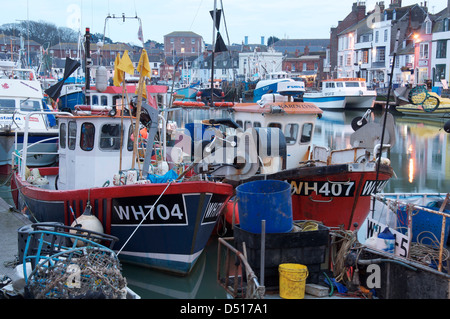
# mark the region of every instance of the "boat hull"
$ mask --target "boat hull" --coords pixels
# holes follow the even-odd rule
[[[363,96],[357,95],[359,96],[324,96],[317,94],[310,93],[310,94],[305,93],[303,97],[303,101],[312,103],[316,104],[319,108],[326,109],[365,109],[372,108],[375,101],[376,97],[375,95]]]
[[[84,104],[85,98],[85,94],[81,91],[76,91],[78,92],[74,92],[63,95],[61,95],[59,99],[58,108],[61,110],[74,110],[75,106]]]
[[[176,95],[180,95],[184,96],[185,99],[195,99],[198,91],[198,89],[193,87],[186,87],[188,88],[184,88],[176,90],[175,93]]]
[[[192,182],[151,184],[138,184],[66,191],[40,188],[23,181],[15,174],[11,184],[12,194],[17,208],[28,215],[32,221],[47,222],[59,222],[70,226],[74,220],[71,209],[77,217],[81,215],[89,197],[93,213],[101,222],[106,233],[120,238],[113,248],[119,252],[119,257],[122,261],[158,269],[182,275],[188,274],[192,269],[210,237],[221,210],[232,194],[233,188],[226,184],[210,182]],[[46,176],[53,184],[58,169],[45,168],[40,170],[42,176]]]
[[[421,105],[408,104],[404,104],[404,105],[395,106],[397,111],[406,115],[411,115],[420,116],[439,118],[450,118],[450,106],[448,105],[441,105],[435,110],[431,112],[425,111]]]
[[[58,131],[46,133],[29,133],[28,140],[28,144],[35,143],[42,141],[42,142],[34,145],[28,148],[28,153],[42,153],[40,154],[28,154],[27,163],[28,167],[36,167],[49,166],[55,164],[57,160],[57,139],[45,141],[43,140],[49,139],[54,137],[58,137]],[[15,147],[15,137],[14,133],[0,133],[0,172],[4,173],[8,173],[10,170],[12,162],[12,154],[16,148]],[[17,150],[23,150],[23,133],[19,133],[17,137]],[[54,153],[52,154],[41,154],[43,153]]]
[[[318,221],[329,227],[341,227],[352,230],[362,225],[370,210],[371,194],[376,190],[381,191],[392,176],[393,172],[391,167],[381,164],[378,176],[378,181],[374,162],[369,167],[365,164],[345,164],[322,166],[295,168],[264,176],[258,177],[258,179],[268,179],[285,180],[291,185],[292,193],[293,220],[313,220]],[[227,221],[231,223],[233,204],[231,200],[226,209]],[[239,223],[237,214],[234,223]],[[233,209],[237,213],[237,204]]]
[[[277,80],[263,80],[258,82],[260,83],[257,84],[253,93],[253,102],[257,102],[261,99],[264,94],[273,93],[277,93],[278,91],[278,83],[283,82],[291,82],[294,80],[288,79],[281,79]]]

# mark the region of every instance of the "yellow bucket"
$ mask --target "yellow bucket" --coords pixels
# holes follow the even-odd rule
[[[306,278],[308,277],[308,268],[304,265],[291,263],[279,264],[279,287],[280,297],[287,299],[304,299]]]

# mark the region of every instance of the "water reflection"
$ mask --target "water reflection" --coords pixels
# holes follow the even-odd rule
[[[385,192],[450,192],[450,135],[443,130],[445,119],[425,119],[418,117],[407,117],[400,114],[393,113],[395,121],[395,143],[391,149],[389,157],[396,176],[391,179],[385,188]],[[333,149],[338,148],[345,148],[350,146],[350,136],[354,131],[351,126],[352,120],[359,116],[364,116],[365,110],[358,111],[324,111],[323,117],[317,121],[313,144],[328,146]],[[375,110],[370,116],[376,119],[381,116],[381,111]]]

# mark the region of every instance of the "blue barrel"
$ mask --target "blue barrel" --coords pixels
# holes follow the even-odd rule
[[[236,195],[238,199],[238,208],[240,228],[252,233],[261,233],[261,221],[266,220],[265,233],[278,233],[291,232],[293,225],[292,203],[291,194],[291,185],[284,181],[270,180],[257,181],[249,182],[241,185],[236,188]]]

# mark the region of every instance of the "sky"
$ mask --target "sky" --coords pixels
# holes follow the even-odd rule
[[[266,44],[268,38],[272,36],[282,39],[329,39],[330,28],[335,26],[351,12],[352,4],[358,0],[161,0],[19,0],[11,1],[1,0],[3,13],[0,24],[18,22],[22,20],[43,21],[52,23],[59,27],[69,27],[84,34],[86,27],[90,27],[91,33],[103,34],[115,41],[139,44],[138,35],[139,23],[137,19],[127,19],[123,23],[122,14],[128,17],[139,17],[142,24],[144,41],[151,40],[163,43],[164,36],[174,31],[191,31],[201,35],[206,43],[211,43],[213,38],[213,21],[208,11],[214,10],[214,2],[218,9],[223,8],[224,13],[219,30],[226,44],[242,43],[247,35],[249,43],[259,44],[263,36]],[[436,13],[447,7],[447,0],[427,0],[427,4],[430,13]],[[367,11],[372,11],[379,0],[365,0]],[[409,0],[402,0],[403,6],[419,3],[422,1]],[[121,17],[118,19],[106,19],[107,15]],[[390,0],[385,0],[386,7]]]

